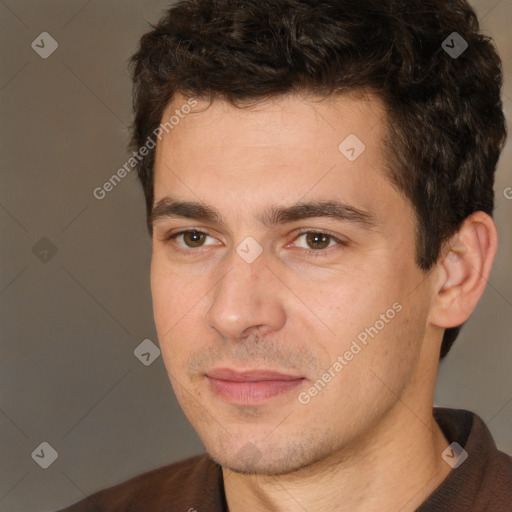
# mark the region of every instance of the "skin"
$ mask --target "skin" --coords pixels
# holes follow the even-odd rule
[[[414,511],[451,471],[440,455],[448,444],[431,413],[443,330],[467,320],[483,292],[496,251],[497,235],[492,219],[480,211],[470,217],[447,245],[432,272],[425,273],[415,264],[415,216],[412,206],[390,183],[384,173],[385,110],[377,97],[351,94],[318,101],[297,95],[279,97],[240,110],[220,100],[199,105],[157,143],[155,167],[155,206],[168,195],[177,200],[201,202],[217,210],[223,223],[176,217],[160,217],[153,224],[151,280],[155,321],[166,369],[181,407],[211,456],[222,468],[229,511]],[[306,378],[300,387],[254,406],[231,405],[212,393],[204,373],[217,366],[240,370],[265,369]],[[270,227],[262,224],[258,216],[270,206],[285,207],[301,202],[339,200],[371,214],[376,223],[373,229],[345,220],[322,217],[307,218]],[[305,405],[298,400],[351,345],[352,341],[397,303],[403,308]],[[355,134],[367,147],[352,163],[337,148],[349,134]],[[263,248],[260,256],[249,264],[235,250],[249,235]],[[188,236],[166,237],[188,229],[206,232],[197,245]],[[166,119],[187,100],[178,95],[162,116]],[[298,230],[332,234],[324,245]]]

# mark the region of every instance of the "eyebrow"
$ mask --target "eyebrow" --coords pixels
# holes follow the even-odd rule
[[[363,210],[337,200],[330,200],[320,201],[300,202],[293,205],[284,207],[272,205],[264,212],[258,216],[259,222],[269,228],[279,225],[310,218],[323,217],[331,218],[339,221],[350,222],[370,231],[376,230],[378,223],[376,217],[372,212]],[[165,197],[153,206],[149,221],[151,226],[164,219],[171,218],[183,218],[222,225],[226,224],[218,211],[214,208],[201,202],[183,201],[176,200],[170,197]]]

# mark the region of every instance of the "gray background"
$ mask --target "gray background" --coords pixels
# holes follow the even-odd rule
[[[149,282],[150,242],[144,226],[144,200],[133,172],[101,201],[91,194],[127,161],[126,146],[131,115],[131,86],[125,60],[134,52],[139,38],[160,15],[167,2],[128,0],[5,0],[0,2],[0,35],[2,58],[0,85],[2,167],[0,209],[3,248],[0,282],[2,337],[0,364],[0,510],[7,512],[50,511],[70,504],[93,492],[153,468],[203,452],[202,443],[187,422],[174,397],[161,357],[146,367],[134,356],[134,349],[146,338],[158,344],[152,316]],[[487,423],[500,449],[512,453],[512,387],[510,378],[512,317],[512,281],[509,267],[512,253],[512,200],[505,199],[504,190],[512,185],[510,141],[501,159],[496,182],[496,221],[500,235],[499,253],[485,295],[440,370],[435,405],[470,409],[480,415]],[[494,37],[505,64],[504,104],[509,120],[512,109],[512,0],[474,0],[484,31]],[[47,442],[59,453],[56,462],[43,470],[30,455],[42,442]],[[30,45],[45,30],[60,46],[48,59],[42,59]]]

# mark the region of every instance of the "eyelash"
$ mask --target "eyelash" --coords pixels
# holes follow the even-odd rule
[[[348,242],[341,240],[328,232],[317,230],[306,229],[298,232],[296,237],[294,238],[294,242],[303,235],[308,234],[312,234],[323,235],[329,237],[331,241],[335,241],[338,246],[344,247],[348,246]],[[201,235],[211,236],[206,232],[193,229],[188,229],[166,236],[163,240],[165,244],[168,244],[179,236],[189,233],[197,233]],[[303,249],[308,256],[317,257],[323,257],[328,256],[328,250],[333,247],[328,247],[323,249]],[[192,248],[186,249],[175,243],[175,250],[184,254],[198,253],[204,246],[201,246],[197,248]]]

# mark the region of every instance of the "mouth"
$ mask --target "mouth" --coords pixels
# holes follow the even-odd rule
[[[205,374],[209,384],[210,389],[216,396],[229,403],[239,405],[252,405],[261,403],[279,395],[286,393],[294,389],[303,383],[306,379],[300,376],[284,374],[280,372],[270,372],[266,370],[256,370],[239,372],[231,369],[223,368],[211,370]]]

